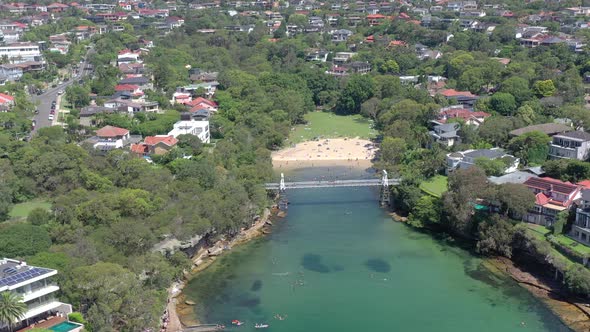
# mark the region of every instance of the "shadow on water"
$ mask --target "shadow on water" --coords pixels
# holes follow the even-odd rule
[[[315,254],[305,254],[302,259],[302,266],[306,269],[315,272],[323,273],[327,273],[331,272],[331,269],[326,265],[321,262],[323,258],[319,255]]]
[[[390,272],[391,268],[391,265],[387,262],[385,260],[373,258],[374,259],[369,259],[365,262],[365,266],[369,268],[371,270],[376,272],[385,273]]]
[[[262,287],[262,281],[260,280],[255,280],[252,285],[250,289],[250,290],[254,292],[259,291]]]
[[[253,296],[246,294],[241,294],[236,297],[235,302],[236,305],[241,307],[245,307],[249,308],[258,306],[261,302],[259,297]]]
[[[365,200],[345,200],[331,201],[327,200],[309,201],[299,201],[290,203],[290,205],[295,206],[302,206],[323,205],[345,205],[356,204],[371,203],[375,203],[375,200],[369,199]]]

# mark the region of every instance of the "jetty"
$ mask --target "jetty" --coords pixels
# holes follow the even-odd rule
[[[225,329],[221,326],[223,325],[215,324],[202,324],[200,325],[188,326],[177,332],[209,332],[218,331],[222,331]]]

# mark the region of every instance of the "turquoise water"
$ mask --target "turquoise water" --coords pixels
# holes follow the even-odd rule
[[[80,325],[65,321],[61,323],[56,325],[49,328],[49,330],[57,332],[66,332],[71,331],[79,327],[80,327]]]
[[[393,221],[377,205],[377,188],[296,189],[288,193],[290,204],[287,217],[274,222],[273,234],[236,249],[190,281],[185,290],[187,297],[197,302],[196,313],[202,322],[230,324],[231,319],[245,321],[246,325],[233,328],[240,331],[254,331],[254,323],[268,323],[272,331],[306,332],[311,331],[423,331],[452,332],[569,331],[554,315],[525,291],[509,279],[494,277],[481,267],[481,261],[462,250],[448,245]],[[274,318],[277,313],[286,319],[281,320]]]

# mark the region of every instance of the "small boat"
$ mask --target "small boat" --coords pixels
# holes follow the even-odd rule
[[[270,326],[267,324],[255,324],[255,328],[258,329],[267,328]]]
[[[238,320],[232,320],[232,325],[235,325],[240,326],[244,324],[245,323]]]

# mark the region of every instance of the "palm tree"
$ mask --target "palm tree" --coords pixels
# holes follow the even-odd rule
[[[0,322],[4,323],[8,325],[11,332],[15,321],[19,320],[26,313],[27,307],[23,300],[22,296],[18,295],[18,294],[6,291],[0,294]]]

